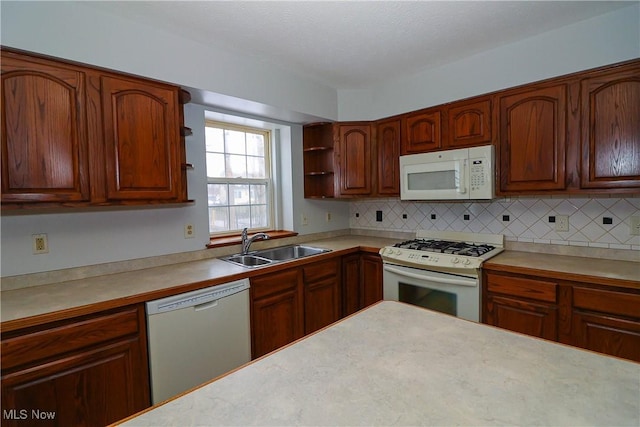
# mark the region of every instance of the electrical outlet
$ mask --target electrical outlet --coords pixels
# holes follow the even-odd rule
[[[631,216],[630,221],[630,234],[633,235],[640,235],[640,216]]]
[[[331,212],[326,212],[326,222],[330,222],[331,220]]]
[[[568,232],[569,230],[569,217],[566,215],[556,215],[555,218],[556,218],[555,225],[555,231],[560,232]]]
[[[195,229],[193,224],[189,223],[186,223],[184,227],[184,238],[186,239],[195,237]]]
[[[32,237],[32,242],[33,254],[41,254],[48,253],[49,251],[47,236],[47,234],[33,234]]]
[[[302,213],[301,216],[301,225],[306,226],[308,225],[308,219],[305,213]]]

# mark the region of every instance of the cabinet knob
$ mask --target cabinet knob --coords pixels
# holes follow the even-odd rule
[[[180,129],[180,133],[182,137],[190,136],[193,134],[192,129],[188,127],[182,126]]]
[[[192,170],[194,169],[194,165],[190,163],[183,163],[181,166],[182,170]]]

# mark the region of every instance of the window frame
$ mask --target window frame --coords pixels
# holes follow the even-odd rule
[[[205,172],[207,183],[207,189],[209,184],[226,184],[231,185],[235,184],[242,185],[257,184],[266,186],[267,223],[266,227],[248,228],[249,233],[253,233],[273,230],[276,222],[275,211],[274,181],[272,156],[273,152],[273,132],[269,129],[251,126],[240,125],[211,119],[205,119],[205,129],[209,127],[225,130],[232,130],[246,133],[263,134],[265,146],[264,160],[265,158],[265,178],[222,178],[218,177],[214,178],[208,176],[205,163]],[[211,239],[215,239],[236,236],[243,230],[239,229],[228,230],[217,232],[212,232],[208,229],[209,235]],[[207,217],[209,225],[211,220],[210,215],[210,206],[207,197]],[[206,131],[205,133],[205,148],[206,146]],[[235,205],[226,204],[227,207]],[[208,151],[205,149],[205,156]]]

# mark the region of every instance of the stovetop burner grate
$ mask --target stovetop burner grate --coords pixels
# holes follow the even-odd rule
[[[422,251],[451,254],[465,256],[478,257],[496,248],[495,247],[487,244],[479,244],[463,242],[439,240],[415,239],[395,244],[394,247],[413,250]]]

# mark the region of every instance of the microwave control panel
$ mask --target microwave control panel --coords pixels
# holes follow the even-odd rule
[[[469,169],[470,199],[486,199],[493,198],[495,194],[493,183],[493,173],[492,156],[482,155],[474,156],[473,154],[474,149],[470,148]],[[491,147],[492,152],[493,147]]]

